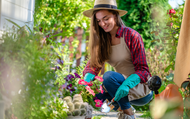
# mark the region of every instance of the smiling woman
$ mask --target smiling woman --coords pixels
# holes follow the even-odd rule
[[[121,108],[122,113],[119,119],[123,119],[123,117],[128,117],[133,119],[135,118],[131,108],[131,104],[138,106],[146,105],[152,98],[152,93],[149,89],[147,85],[145,85],[148,79],[151,75],[147,64],[146,59],[144,48],[144,44],[141,35],[135,30],[125,26],[120,17],[126,14],[128,11],[117,9],[117,5],[115,0],[95,0],[94,7],[95,8],[84,11],[83,14],[88,17],[91,18],[89,46],[90,58],[83,72],[85,82],[89,82],[94,79],[95,75],[97,75],[105,62],[109,63],[113,67],[115,71],[110,71],[106,72],[103,76],[103,85],[104,91],[102,95],[102,93],[96,94],[97,98],[104,101],[105,99],[112,100],[114,97],[114,101],[113,105],[115,106],[114,110]]]
[[[99,26],[104,29],[105,32],[110,32],[115,30],[112,29],[117,29],[113,27],[116,27],[115,23],[116,25],[115,18],[116,20],[116,16],[117,15],[113,14],[107,10],[100,10],[102,11],[98,10],[95,14],[96,14],[96,18]]]
[[[118,11],[110,10],[95,10],[91,19],[91,30],[89,46],[91,57],[91,61],[92,59],[91,65],[96,67],[97,65],[98,67],[100,66],[104,63],[103,62],[109,59],[109,55],[111,52],[111,46],[119,44],[120,42],[119,38],[116,38],[115,36],[118,28],[122,26],[123,23],[119,15]],[[94,32],[93,28],[96,29]],[[98,51],[96,52],[93,51]],[[98,54],[98,58],[97,56]],[[102,47],[103,46],[105,47]]]

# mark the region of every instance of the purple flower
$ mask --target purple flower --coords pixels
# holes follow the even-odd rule
[[[49,47],[53,49],[54,47],[55,46],[51,46]]]
[[[63,65],[63,60],[57,59],[57,63]]]
[[[95,100],[99,98],[95,97],[92,99]]]
[[[55,71],[59,69],[61,68],[59,66],[55,66]]]
[[[67,82],[61,86],[63,90],[64,89],[67,87]]]
[[[70,91],[75,91],[75,89],[70,89]]]
[[[76,73],[74,73],[76,79],[77,78],[82,78]]]
[[[74,93],[72,92],[76,90],[74,89],[70,89],[70,93]]]
[[[68,84],[66,88],[70,90],[72,86],[72,84],[69,84],[69,86]]]
[[[68,74],[70,75],[66,75],[68,76],[64,79],[67,81],[71,81],[73,77],[74,78],[75,78],[72,74]]]
[[[44,59],[40,57],[41,58],[39,59],[44,61]]]

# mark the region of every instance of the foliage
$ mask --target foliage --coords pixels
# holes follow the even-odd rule
[[[151,42],[149,42],[153,39],[152,36],[150,34],[151,28],[150,24],[152,23],[152,19],[154,12],[155,11],[153,11],[156,5],[162,6],[164,8],[168,6],[169,6],[168,1],[169,0],[162,0],[161,1],[155,0],[157,1],[152,0],[119,0],[118,4],[118,8],[124,10],[128,11],[128,13],[124,16],[122,18],[124,21],[125,25],[132,28],[140,33],[143,39],[145,44],[145,48],[149,48],[151,44]]]
[[[89,18],[85,17],[82,13],[84,10],[92,8],[92,5],[94,4],[91,4],[92,0],[61,0],[57,1],[51,0],[45,0],[41,1],[38,8],[35,12],[34,18],[35,22],[35,26],[34,24],[35,29],[40,29],[46,35],[51,38],[55,37],[56,40],[57,36],[61,36],[62,38],[72,36],[76,27],[81,27],[86,30],[87,29],[89,28]]]
[[[143,111],[143,115],[139,117],[146,118],[152,119],[152,118],[149,110],[145,111]]]
[[[155,39],[151,41],[154,45],[152,46],[148,49],[146,51],[147,62],[151,73],[153,75],[158,75],[162,80],[162,85],[160,89],[159,88],[159,92],[161,92],[165,89],[168,84],[174,84],[173,80],[174,72],[174,67],[175,59],[177,44],[179,36],[180,28],[182,18],[183,9],[184,5],[183,5],[178,8],[180,9],[175,10],[176,12],[171,13],[171,11],[167,10],[167,12],[163,12],[159,13],[160,12],[155,12],[156,14],[160,14],[159,15],[154,17],[154,21],[152,23],[154,30],[151,31],[151,32],[154,36]],[[142,110],[141,111],[149,109],[147,106],[149,106],[149,104],[142,107],[134,107],[138,110]],[[183,93],[181,90],[181,94],[183,95]],[[165,21],[166,22],[161,22],[161,21]]]
[[[71,45],[72,45],[73,49],[72,52],[69,48],[69,43],[61,44],[63,43],[56,43],[52,41],[51,42],[52,48],[53,50],[56,54],[57,55],[53,57],[52,62],[56,67],[55,68],[56,78],[56,82],[54,83],[59,83],[59,86],[64,84],[65,82],[64,76],[66,78],[69,73],[72,72],[71,66],[73,62],[73,61],[70,56],[70,54],[74,54],[76,51],[76,49],[78,45],[78,42],[75,38],[74,40]],[[61,69],[59,70],[56,69]]]
[[[79,83],[79,86],[77,87],[83,87],[82,91],[81,89],[81,95],[85,98],[83,98],[85,102],[87,102],[93,106],[94,107],[101,107],[102,103],[102,100],[99,100],[95,98],[95,94],[102,93],[103,93],[103,88],[101,84],[102,84],[103,80],[101,77],[97,76],[95,76],[94,80],[89,82],[84,81],[84,79],[80,79],[78,83]],[[89,98],[93,99],[90,101]]]
[[[85,81],[81,78],[83,77],[82,71],[83,72],[87,60],[82,64],[81,65],[81,66],[73,68],[70,68],[73,62],[71,59],[70,54],[76,52],[76,50],[70,51],[69,48],[69,44],[67,43],[63,45],[60,43],[55,43],[51,42],[53,43],[52,46],[53,50],[56,52],[56,56],[52,59],[52,63],[56,66],[55,67],[56,80],[54,84],[58,86],[61,93],[62,94],[58,96],[65,98],[63,97],[69,96],[73,97],[76,94],[81,94],[84,101],[84,102],[88,102],[91,105],[96,108],[96,103],[94,102],[94,98],[95,94],[94,93],[100,93],[96,89],[101,87],[100,84],[101,83],[99,80],[101,77],[96,76],[96,80],[90,83],[89,84],[93,90],[94,90],[93,95],[92,95],[87,91],[90,91],[84,88],[89,86],[81,86],[82,84],[81,85],[82,80]],[[77,44],[76,40],[74,40],[72,45],[73,49],[76,49],[77,45]],[[88,85],[88,84],[86,84],[84,85]]]
[[[181,105],[182,102],[179,102],[179,100],[177,100],[174,98],[166,100],[164,99],[157,99],[152,102],[151,107],[151,115],[154,117],[152,118],[167,119],[173,118],[171,119],[177,119],[181,118],[182,114],[180,117],[179,109]]]
[[[103,117],[101,116],[96,116],[92,117],[92,119],[101,119]]]
[[[51,51],[49,46],[45,46],[41,47],[40,41],[43,37],[40,33],[36,34],[30,33],[24,27],[19,28],[21,29],[13,29],[13,31],[4,31],[2,38],[3,42],[0,46],[1,53],[0,54],[1,63],[0,64],[0,71],[1,73],[0,77],[1,89],[1,93],[5,96],[10,99],[12,104],[8,110],[10,112],[6,114],[6,118],[10,118],[11,114],[14,114],[18,118],[39,118],[43,115],[40,110],[40,105],[43,105],[45,100],[50,99],[57,92],[53,92],[58,89],[53,85],[55,78],[54,72],[50,69],[51,63],[49,59],[51,56]],[[51,90],[51,95],[50,93]]]
[[[174,70],[175,62],[175,58],[177,49],[177,45],[179,37],[180,30],[182,19],[182,17],[184,5],[181,5],[177,11],[173,10],[174,13],[171,13],[169,10],[164,20],[168,22],[164,25],[166,26],[159,26],[159,24],[156,25],[156,30],[155,30],[151,32],[154,36],[155,38],[156,39],[151,42],[155,42],[158,46],[161,53],[160,54],[161,58],[162,57],[161,61],[166,60],[170,63],[168,64],[164,71],[167,72],[171,69]]]
[[[164,71],[170,63],[166,57],[162,53],[158,47],[159,46],[154,46],[156,47],[151,47],[151,48],[146,50],[146,58],[149,68],[150,71],[152,75],[156,75],[160,77],[162,80],[166,80],[166,76],[167,76],[171,73],[173,73],[173,71],[171,70],[167,72]]]
[[[45,100],[45,105],[41,107],[42,112],[44,115],[44,119],[50,118],[51,119],[59,119],[61,118],[66,119],[67,115],[68,108],[66,104],[66,102],[65,102],[60,98],[54,98],[54,100],[46,101]]]
[[[36,0],[35,3],[35,8],[34,13],[37,13],[38,11],[38,10],[42,4],[42,1],[44,0]]]
[[[190,115],[190,83],[188,80],[186,83],[185,81],[182,85],[183,93],[182,92],[184,99],[184,113],[183,118],[185,119],[189,119]],[[190,74],[189,72],[187,79],[190,79]]]

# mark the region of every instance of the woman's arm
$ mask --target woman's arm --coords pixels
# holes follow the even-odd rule
[[[90,73],[96,76],[97,76],[99,72],[101,69],[102,68],[90,67],[90,60],[89,60],[86,65],[83,71],[83,75],[84,77],[86,73]]]
[[[140,77],[141,81],[141,83],[144,83],[148,81],[148,77],[152,76],[151,75],[149,71],[148,65],[147,64],[145,52],[144,45],[141,35],[136,31],[130,28],[126,28],[124,32],[125,32],[125,41],[127,45],[128,46],[131,53],[132,62],[135,68],[135,74],[136,74]]]

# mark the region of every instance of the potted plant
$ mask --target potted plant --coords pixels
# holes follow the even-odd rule
[[[67,96],[64,98],[64,102],[65,101],[67,105],[69,110],[67,111],[67,115],[68,115],[67,119],[91,119],[92,115],[93,107],[86,102],[83,102],[83,100],[81,94],[75,94],[73,97],[73,99],[71,96]]]

